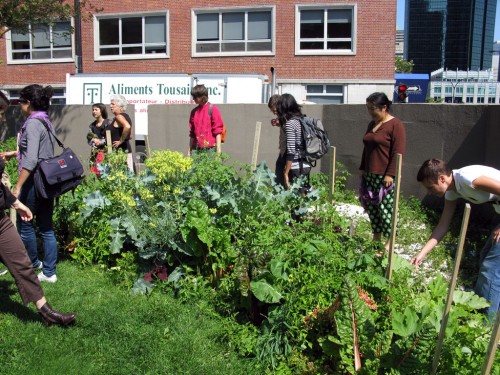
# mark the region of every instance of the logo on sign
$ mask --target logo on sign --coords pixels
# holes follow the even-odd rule
[[[58,161],[58,163],[61,169],[62,168],[66,168],[67,166],[67,165],[64,159],[62,159]]]
[[[102,84],[100,83],[84,83],[83,86],[83,94],[84,92],[83,104],[89,104],[98,103],[102,102]]]

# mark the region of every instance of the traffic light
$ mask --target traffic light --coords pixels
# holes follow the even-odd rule
[[[405,103],[408,96],[407,92],[408,86],[404,84],[399,84],[398,87],[398,98],[400,103]]]

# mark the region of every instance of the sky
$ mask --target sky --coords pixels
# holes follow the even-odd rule
[[[405,0],[397,0],[397,29],[404,29],[404,18],[405,4]],[[497,0],[497,6],[495,26],[494,40],[496,41],[500,41],[500,0]]]

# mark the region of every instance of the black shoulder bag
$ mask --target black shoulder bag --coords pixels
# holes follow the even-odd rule
[[[44,121],[40,120],[48,131],[54,138],[63,150],[59,156],[39,161],[34,173],[34,182],[37,196],[46,199],[56,198],[69,191],[74,189],[81,184],[84,178],[84,169],[79,159],[76,155],[69,147],[65,148],[63,144],[55,135]]]

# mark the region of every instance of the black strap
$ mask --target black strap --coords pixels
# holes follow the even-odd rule
[[[38,120],[44,125],[47,130],[54,138],[57,142],[60,147],[64,149],[64,147],[63,143],[59,140],[55,134],[49,127],[47,123],[43,120],[39,118],[36,119]]]

